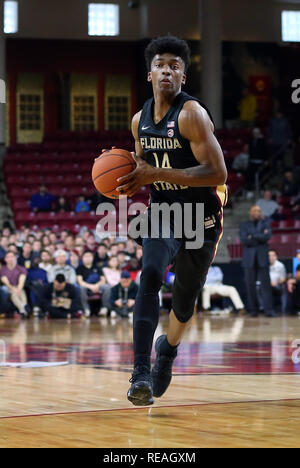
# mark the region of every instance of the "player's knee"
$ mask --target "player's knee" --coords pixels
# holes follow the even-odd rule
[[[182,323],[185,323],[189,321],[193,315],[194,310],[194,306],[188,308],[177,308],[174,304],[173,307],[174,314],[178,321]]]
[[[149,286],[154,290],[159,290],[161,286],[163,278],[163,274],[161,270],[155,265],[154,264],[150,264],[143,267],[143,270],[141,276],[141,284],[143,284],[143,286],[149,287]]]
[[[194,311],[195,302],[200,292],[199,284],[194,285],[194,287],[183,289],[176,283],[173,290],[173,295],[172,306],[176,317],[181,323],[185,323],[189,321],[193,315]]]

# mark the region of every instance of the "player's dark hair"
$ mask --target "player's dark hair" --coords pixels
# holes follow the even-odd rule
[[[151,69],[151,64],[153,59],[155,55],[159,54],[170,53],[180,57],[183,61],[185,65],[185,72],[186,72],[191,62],[190,53],[190,49],[186,41],[171,35],[161,36],[154,39],[149,43],[145,50],[145,57],[147,69],[149,72]]]

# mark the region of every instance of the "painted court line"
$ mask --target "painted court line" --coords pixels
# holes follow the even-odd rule
[[[47,416],[53,416],[77,414],[79,415],[82,414],[99,413],[106,412],[129,411],[139,411],[143,410],[172,408],[195,407],[221,405],[241,404],[268,403],[276,403],[292,401],[298,401],[300,402],[299,398],[290,399],[251,400],[249,400],[222,402],[196,403],[194,404],[170,405],[156,406],[150,406],[122,408],[104,409],[95,410],[60,412],[46,413],[28,414],[22,415],[4,416],[0,417],[0,421],[4,419],[10,419],[25,418]]]

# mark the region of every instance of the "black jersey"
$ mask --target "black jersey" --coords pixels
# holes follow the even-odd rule
[[[178,122],[178,116],[185,102],[189,100],[194,100],[199,102],[207,111],[212,120],[211,116],[208,110],[198,99],[191,96],[184,92],[177,95],[165,117],[155,125],[153,117],[154,113],[154,98],[149,99],[144,104],[139,124],[138,133],[140,142],[146,157],[146,162],[155,167],[183,169],[199,165],[191,150],[190,143],[187,139],[183,138],[179,131]],[[192,187],[160,181],[151,184],[151,202],[160,203],[166,202],[170,204],[177,202],[182,203],[204,203],[204,213],[206,217],[213,214],[218,214],[223,205],[225,205],[227,200],[227,189],[226,185],[215,187]]]

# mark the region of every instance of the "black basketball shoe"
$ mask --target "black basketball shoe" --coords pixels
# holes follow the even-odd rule
[[[177,355],[177,349],[175,349],[172,355],[164,355],[160,353],[160,348],[163,342],[167,339],[166,335],[161,335],[163,336],[158,337],[155,344],[155,350],[157,354],[155,362],[151,373],[153,384],[153,395],[156,397],[161,397],[165,392],[170,384],[172,377],[172,368],[173,362]]]
[[[131,402],[136,406],[146,406],[154,404],[153,396],[152,381],[150,370],[147,366],[138,366],[135,367],[130,380],[129,380],[132,384],[127,394],[127,399]]]

